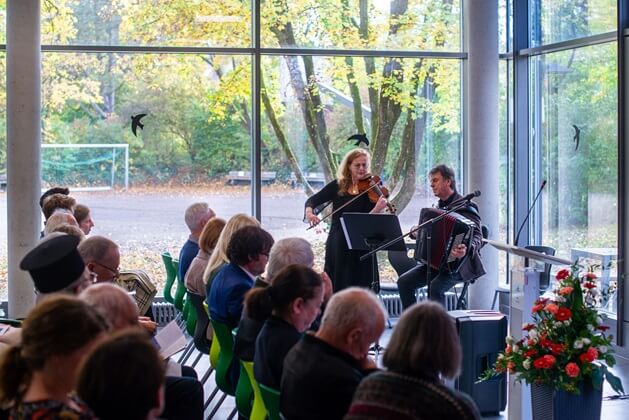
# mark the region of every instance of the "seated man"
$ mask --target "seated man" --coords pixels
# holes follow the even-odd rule
[[[386,312],[382,304],[372,292],[361,288],[349,288],[333,295],[326,308],[320,328],[315,335],[306,334],[289,352],[285,358],[281,383],[280,412],[288,419],[342,419],[349,407],[354,393],[363,377],[376,370],[376,365],[368,356],[369,347],[378,340],[385,328]]]
[[[93,236],[86,239],[78,245],[78,250],[82,257],[87,268],[92,272],[97,274],[97,282],[113,282],[117,280],[120,275],[119,268],[121,255],[117,244],[111,240],[103,236]]]
[[[209,207],[207,203],[194,203],[185,210],[185,222],[190,232],[189,238],[182,247],[179,256],[179,264],[178,279],[183,282],[189,267],[199,250],[199,246],[198,242],[201,234],[206,223],[215,216],[214,211]]]
[[[415,292],[417,288],[425,286],[427,277],[431,278],[429,290],[429,299],[437,301],[445,306],[445,293],[453,287],[457,282],[470,281],[483,275],[485,271],[479,253],[482,243],[481,219],[476,204],[471,203],[455,212],[469,219],[476,224],[470,250],[463,244],[452,250],[451,255],[456,258],[462,258],[467,255],[466,259],[460,266],[458,272],[437,271],[424,264],[420,264],[400,276],[397,283],[403,308],[406,309],[416,303]],[[434,195],[439,198],[438,209],[448,210],[461,203],[461,196],[456,190],[454,171],[445,165],[439,165],[430,170],[430,182]]]
[[[230,262],[218,272],[212,283],[207,299],[211,319],[218,321],[227,325],[231,330],[237,326],[242,314],[244,295],[252,287],[257,276],[264,272],[274,240],[270,234],[258,226],[246,226],[236,231],[232,237],[227,248],[227,256]]]

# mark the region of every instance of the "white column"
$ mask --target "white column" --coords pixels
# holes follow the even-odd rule
[[[28,273],[20,270],[19,263],[23,257],[37,242],[40,229],[40,210],[37,202],[41,193],[40,178],[40,122],[41,114],[40,95],[41,85],[40,62],[40,0],[8,0],[7,5],[7,52],[6,56],[7,74],[6,86],[7,92],[7,209],[8,243],[8,297],[9,317],[23,317],[34,304],[33,283]]]
[[[498,0],[469,0],[464,2],[464,50],[469,55],[464,64],[464,117],[465,137],[464,141],[466,177],[465,191],[481,190],[482,195],[475,200],[479,207],[483,223],[489,227],[491,239],[497,239],[498,235],[499,190],[498,185],[499,156],[498,119],[499,82],[498,77]],[[497,251],[488,246],[482,250],[482,257],[487,273],[469,287],[469,307],[473,309],[490,309],[494,291],[498,283],[498,259]]]

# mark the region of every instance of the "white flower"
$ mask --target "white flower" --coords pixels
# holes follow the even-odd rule
[[[588,331],[594,331],[595,329],[595,327],[593,325],[589,324],[587,326]]]
[[[559,328],[563,326],[563,322],[557,321],[556,320],[553,324],[554,329],[555,328]]]
[[[608,349],[607,348],[606,346],[602,345],[598,347],[599,353],[606,353]]]
[[[507,335],[505,340],[507,344],[510,344],[514,342],[515,341],[513,337],[509,335]]]
[[[531,359],[528,359],[528,358],[523,361],[523,366],[526,370],[530,369],[531,365]]]
[[[587,338],[583,338],[582,341],[585,344],[583,345],[587,345],[591,344],[591,340]]]
[[[569,326],[571,324],[571,320],[566,320],[564,322],[563,320],[563,324],[566,326]]]
[[[583,341],[581,340],[575,340],[573,347],[576,349],[582,349],[583,347]]]
[[[519,346],[517,344],[513,344],[512,349],[512,350],[514,353],[519,351]]]
[[[529,337],[534,340],[537,339],[538,335],[538,334],[536,329],[531,329],[529,332]]]
[[[562,296],[557,296],[555,299],[556,302],[566,302],[566,298]]]
[[[503,355],[502,353],[498,355],[497,360],[500,360],[504,358],[505,357],[504,354]]]

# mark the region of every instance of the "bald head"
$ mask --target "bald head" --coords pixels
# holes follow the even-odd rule
[[[90,271],[98,275],[97,282],[110,282],[114,281],[119,277],[120,253],[118,245],[108,238],[96,235],[88,238],[82,241],[78,246],[78,250],[86,265]]]
[[[341,291],[333,295],[329,301],[322,319],[321,327],[317,333],[317,337],[335,347],[352,355],[357,359],[366,357],[369,347],[378,340],[384,329],[387,315],[386,310],[375,294],[365,289],[353,287]]]
[[[112,330],[119,330],[130,326],[134,326],[138,325],[138,318],[139,314],[137,305],[133,298],[122,288],[116,284],[108,283],[99,283],[88,288],[79,294],[79,298],[95,308],[106,320]]]

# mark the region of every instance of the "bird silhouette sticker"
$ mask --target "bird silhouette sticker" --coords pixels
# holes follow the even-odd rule
[[[347,141],[356,140],[355,146],[360,146],[361,142],[365,144],[365,146],[369,146],[369,141],[366,135],[364,134],[354,134],[347,139]]]
[[[131,127],[131,129],[135,137],[136,136],[137,138],[137,128],[143,129],[144,125],[144,124],[141,123],[141,119],[148,114],[143,113],[133,116],[132,114],[131,118],[132,122]]]
[[[580,136],[581,130],[577,125],[573,124],[572,125],[573,129],[574,127],[575,133],[573,139],[574,144],[575,142],[575,151],[577,151],[579,146],[580,140]]]

